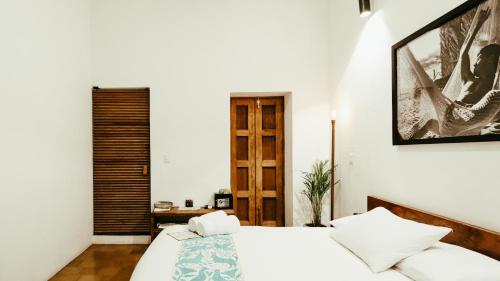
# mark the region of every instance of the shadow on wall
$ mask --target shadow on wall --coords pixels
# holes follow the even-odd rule
[[[331,51],[333,55],[331,58],[331,65],[332,65],[330,73],[331,89],[336,89],[343,75],[345,68],[334,66],[344,66],[349,64],[358,43],[360,39],[361,33],[352,31],[362,30],[370,19],[370,18],[363,19],[359,18],[357,1],[346,1],[341,3],[342,9],[335,6],[340,4],[338,2],[331,11],[331,17],[335,19],[337,23],[345,22],[349,22],[349,28],[341,27],[339,25],[335,25],[331,28],[330,37],[333,38],[331,46]],[[358,19],[352,22],[352,18]]]
[[[498,152],[498,142],[484,142],[479,145],[473,141],[469,143],[459,143],[445,144],[447,143],[439,144],[424,144],[414,145],[398,146],[397,151],[402,153],[409,152],[420,152],[424,147],[426,152],[440,152],[438,153],[447,152]]]
[[[297,206],[294,215],[294,226],[303,226],[303,224],[310,223],[312,220],[312,211],[311,204],[307,197],[300,192],[296,192],[294,197],[296,201],[294,206]],[[330,220],[330,191],[325,195],[323,204],[322,215],[322,224],[327,225]]]
[[[311,221],[312,213],[312,209],[308,200],[301,192],[295,192],[295,196],[294,197],[296,202],[295,202],[294,206],[296,206],[295,208],[294,219],[294,226],[301,226],[300,224],[303,222],[307,223]]]

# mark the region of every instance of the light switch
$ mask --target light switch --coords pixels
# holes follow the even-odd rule
[[[350,152],[349,155],[349,165],[352,165],[350,166],[354,165],[354,153]]]

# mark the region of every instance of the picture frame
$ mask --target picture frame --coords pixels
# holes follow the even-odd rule
[[[233,209],[233,195],[231,194],[215,194],[214,197],[214,205],[215,209]]]
[[[499,82],[499,30],[500,6],[500,0],[469,0],[392,46],[392,125],[393,145],[500,141],[500,101]],[[488,110],[479,110],[485,106]],[[489,89],[489,81],[493,85]],[[474,88],[469,85],[475,83]]]

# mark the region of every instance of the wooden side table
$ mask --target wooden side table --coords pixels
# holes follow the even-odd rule
[[[190,218],[203,215],[211,212],[218,211],[215,209],[201,209],[185,210],[181,210],[176,208],[169,211],[155,211],[151,212],[151,243],[162,230],[158,226],[159,223],[169,223],[184,224],[188,222]],[[229,215],[234,215],[235,213],[233,209],[222,210]]]

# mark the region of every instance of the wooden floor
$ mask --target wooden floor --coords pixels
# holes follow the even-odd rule
[[[131,275],[138,261],[146,249],[148,245],[93,245],[65,267],[52,278],[48,281],[129,281]]]

